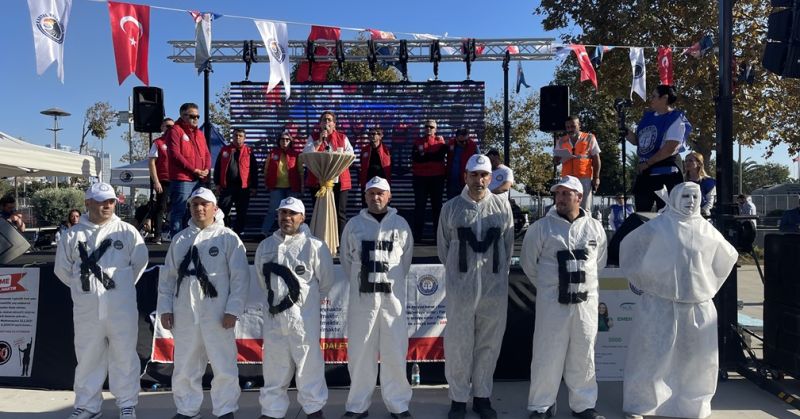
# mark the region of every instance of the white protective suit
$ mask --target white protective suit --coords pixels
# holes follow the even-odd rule
[[[590,213],[581,208],[581,215],[571,223],[559,215],[553,206],[545,217],[535,222],[527,231],[523,241],[520,260],[522,268],[537,290],[531,368],[531,383],[528,401],[528,411],[543,412],[555,404],[562,375],[569,391],[569,404],[572,411],[579,412],[595,407],[597,396],[597,385],[595,376],[594,349],[598,326],[598,269],[605,266],[607,253],[606,235],[601,222],[592,218]]]
[[[267,292],[270,306],[264,311],[263,328],[263,368],[264,386],[260,391],[259,401],[262,415],[279,418],[285,417],[290,404],[287,390],[294,376],[298,393],[298,400],[306,414],[315,412],[323,408],[327,401],[328,391],[325,379],[325,368],[320,343],[320,304],[322,296],[327,296],[335,280],[331,254],[326,244],[312,235],[306,224],[302,224],[297,234],[286,237],[279,229],[259,244],[255,257],[255,265],[259,283]],[[268,288],[264,270],[270,271]]]
[[[206,370],[206,365],[210,362],[213,373],[210,393],[214,415],[220,416],[237,410],[240,392],[234,328],[226,329],[221,325],[225,313],[238,317],[242,315],[249,284],[249,267],[243,243],[233,231],[225,227],[222,220],[215,216],[215,223],[201,230],[191,219],[187,228],[179,232],[170,245],[159,280],[157,314],[173,313],[174,321],[172,332],[174,339],[174,368],[172,378],[173,394],[178,413],[189,416],[198,415],[203,399],[202,377]],[[206,276],[211,286],[204,285]]]
[[[449,387],[449,399],[458,402],[467,402],[470,396],[488,399],[492,394],[493,376],[505,331],[508,299],[508,277],[513,249],[514,235],[512,211],[508,199],[490,192],[479,202],[472,201],[465,186],[460,195],[446,202],[441,211],[437,239],[438,256],[445,267],[446,307],[447,325],[444,332],[445,374]]]
[[[138,315],[135,284],[141,276],[148,262],[148,251],[141,236],[136,228],[115,216],[100,226],[90,222],[85,214],[78,223],[62,235],[56,250],[55,275],[70,288],[73,305],[74,335],[75,354],[78,361],[74,377],[75,408],[82,408],[92,412],[100,412],[102,401],[101,390],[108,373],[109,387],[119,408],[137,405],[140,383],[140,363],[136,350],[138,331]],[[85,257],[88,263],[84,264],[80,249],[85,245]],[[97,273],[106,279],[96,277]]]
[[[348,367],[351,379],[351,383],[346,404],[346,411],[359,413],[367,411],[371,402],[378,372],[377,362],[380,358],[380,372],[381,394],[387,409],[392,413],[401,413],[407,411],[413,393],[406,375],[406,364],[408,345],[408,327],[406,317],[406,277],[410,268],[413,254],[413,240],[410,228],[405,219],[398,215],[396,209],[390,207],[380,223],[365,209],[347,223],[343,232],[340,248],[340,258],[343,269],[349,281],[349,298],[347,315],[348,331]]]
[[[721,287],[737,261],[738,253],[713,226],[700,215],[700,187],[693,183],[684,183],[674,187],[669,196],[668,205],[662,214],[634,230],[622,240],[620,250],[620,265],[631,284],[643,293],[635,315],[629,348],[624,373],[623,408],[627,413],[677,417],[705,418],[711,414],[710,402],[716,390],[718,369],[717,315],[712,299]],[[694,199],[694,206],[689,213],[686,208],[687,199]]]

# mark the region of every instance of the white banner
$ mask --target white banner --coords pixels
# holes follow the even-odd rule
[[[72,0],[28,0],[32,26],[37,65],[37,74],[41,75],[54,61],[58,61],[58,79],[64,83],[63,60],[63,50]]]
[[[287,99],[290,95],[291,89],[291,83],[290,78],[291,74],[288,43],[288,37],[287,28],[285,23],[260,20],[256,20],[255,23],[261,35],[270,59],[270,77],[267,92],[268,94],[282,79],[285,92]]]
[[[32,371],[37,321],[40,274],[39,268],[0,268],[0,376],[11,377],[19,377],[30,376]]]
[[[620,269],[614,268],[600,270],[600,276],[598,332],[595,349],[596,376],[598,381],[622,381],[630,334],[632,327],[634,308],[640,299],[632,290]]]
[[[630,97],[632,98],[635,91],[643,100],[647,101],[646,92],[646,71],[644,53],[644,49],[640,47],[632,47],[630,49],[629,56],[632,67],[633,78]]]

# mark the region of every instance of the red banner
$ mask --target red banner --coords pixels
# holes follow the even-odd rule
[[[598,83],[596,73],[584,45],[580,45],[572,44],[571,47],[577,58],[579,65],[581,68],[581,81],[591,80],[596,89],[598,89]]]
[[[316,26],[312,26],[308,39],[312,41],[319,40],[331,40],[335,41],[340,39],[340,29],[335,27]],[[327,73],[333,62],[314,62],[312,69],[311,80],[317,82],[323,82],[327,80]],[[309,80],[309,61],[301,61],[295,76],[297,82],[304,82]],[[326,55],[330,54],[327,47],[315,47],[314,55]]]
[[[660,80],[660,84],[669,86],[673,85],[673,64],[672,51],[670,47],[662,47],[664,46],[658,48],[658,68]]]
[[[137,5],[125,3],[120,3],[109,1],[108,4],[113,42],[119,85],[133,72],[145,85],[149,85],[148,66],[149,22],[150,7],[145,5]]]
[[[17,273],[11,274],[0,275],[0,294],[7,293],[27,291],[20,283],[22,278],[25,276],[25,273]]]

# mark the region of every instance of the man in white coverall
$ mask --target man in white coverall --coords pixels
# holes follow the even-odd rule
[[[335,280],[331,254],[326,244],[312,235],[305,222],[305,207],[300,199],[289,197],[281,201],[278,210],[278,230],[259,244],[255,257],[255,265],[259,283],[266,291],[268,304],[263,320],[263,368],[264,386],[260,391],[261,419],[284,418],[290,404],[287,390],[294,376],[298,392],[298,401],[308,418],[324,418],[322,410],[327,401],[328,391],[325,379],[325,368],[320,343],[320,299],[327,296]]]
[[[375,176],[366,183],[365,199],[367,206],[357,216],[350,219],[343,232],[340,253],[341,264],[350,284],[347,316],[348,330],[348,368],[351,379],[344,418],[367,418],[378,373],[378,360],[380,360],[380,374],[381,392],[385,405],[393,418],[411,418],[408,408],[413,392],[406,376],[406,362],[408,346],[408,327],[406,317],[406,277],[410,268],[413,254],[413,239],[410,228],[405,219],[398,214],[396,209],[388,206],[391,196],[388,180]]]
[[[238,399],[240,394],[234,326],[243,312],[250,279],[249,268],[244,245],[236,234],[224,225],[222,218],[217,216],[218,210],[213,192],[201,187],[191,193],[188,202],[191,218],[188,226],[173,237],[159,280],[157,309],[163,327],[172,332],[174,339],[174,366],[172,378],[173,397],[178,411],[173,419],[199,418],[203,398],[202,377],[209,362],[213,372],[210,392],[214,415],[220,418],[231,419],[238,408]]]
[[[569,391],[569,403],[573,416],[585,419],[603,419],[594,409],[597,398],[597,386],[595,374],[594,348],[598,327],[598,268],[605,266],[607,253],[606,235],[601,222],[593,218],[580,204],[583,197],[583,185],[577,177],[565,176],[553,188],[555,204],[546,215],[531,226],[524,237],[521,254],[521,264],[525,273],[537,289],[531,370],[531,382],[527,406],[531,419],[552,417],[555,413],[555,403],[562,376]]]
[[[711,414],[711,401],[717,387],[718,363],[717,313],[712,299],[721,287],[738,259],[738,252],[701,214],[701,186],[691,182],[675,185],[670,193],[665,212],[634,230],[622,240],[620,250],[620,266],[629,282],[643,293],[636,309],[630,341],[636,350],[628,351],[624,374],[623,408],[628,418],[640,418],[644,415],[692,418],[705,418]]]
[[[451,408],[448,414],[448,419],[463,419],[466,414],[466,401],[473,395],[473,409],[483,419],[495,419],[497,415],[490,402],[494,373],[505,329],[508,299],[508,277],[514,238],[512,211],[508,199],[491,193],[489,189],[492,169],[489,157],[476,153],[468,161],[466,167],[466,185],[461,194],[448,201],[442,208],[437,235],[438,256],[445,267],[447,325],[444,332],[445,374],[448,383]]]
[[[86,212],[77,224],[63,234],[58,244],[54,272],[70,289],[73,302],[74,341],[77,364],[74,380],[75,403],[70,419],[92,419],[101,417],[102,387],[108,373],[110,389],[120,410],[120,419],[134,419],[140,384],[140,363],[136,350],[138,332],[136,291],[135,284],[141,276],[148,262],[148,251],[141,236],[135,227],[119,219],[114,213],[116,198],[113,188],[105,183],[94,183],[85,193]]]

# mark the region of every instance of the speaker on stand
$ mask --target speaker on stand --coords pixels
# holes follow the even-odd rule
[[[540,131],[553,133],[554,149],[556,145],[558,132],[564,131],[565,122],[570,113],[569,86],[554,85],[540,87],[539,129]],[[554,164],[553,171],[553,179],[558,178],[557,169]]]
[[[149,133],[157,133],[161,131],[161,125],[165,115],[163,99],[163,93],[162,88],[146,86],[138,86],[133,88],[133,109],[134,129],[136,132]]]

